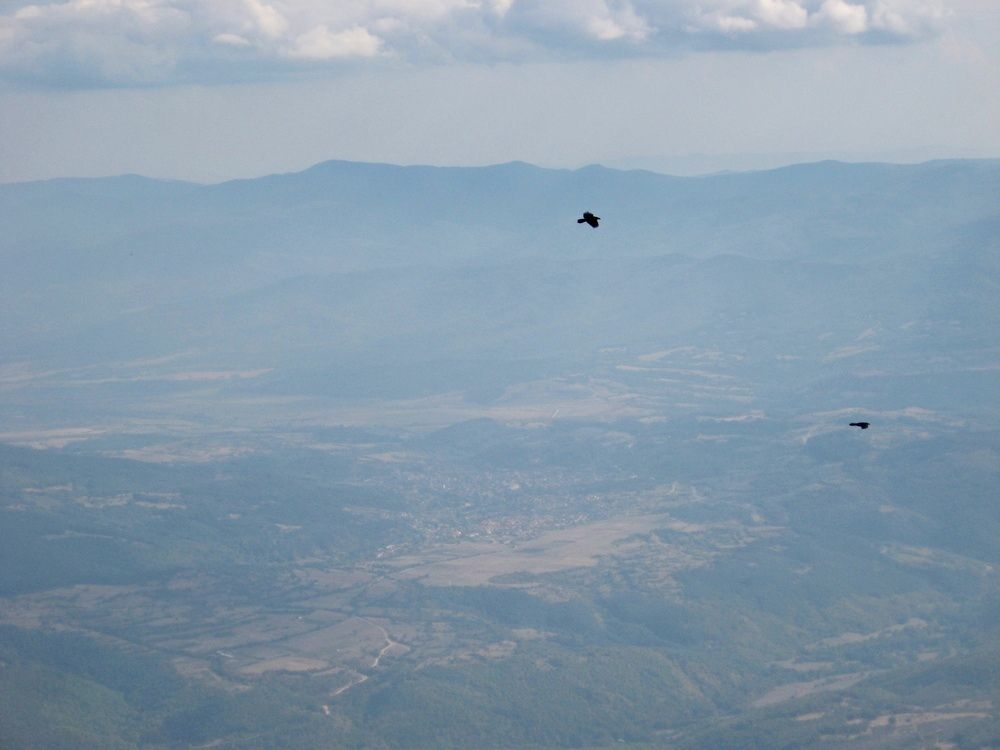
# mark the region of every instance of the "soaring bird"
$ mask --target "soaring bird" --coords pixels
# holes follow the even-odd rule
[[[849,426],[862,428],[860,429],[865,430],[869,428],[870,424],[869,422],[853,422],[849,424]]]
[[[577,220],[577,223],[585,223],[589,224],[593,228],[597,228],[599,225],[600,217],[596,216],[592,213],[588,211],[583,213],[583,217]]]

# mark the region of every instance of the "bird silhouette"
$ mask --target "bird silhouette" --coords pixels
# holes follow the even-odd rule
[[[870,424],[869,422],[853,422],[849,424],[849,426],[862,428],[860,429],[865,430],[869,428]]]
[[[592,213],[588,211],[583,213],[583,217],[576,221],[580,224],[585,223],[589,224],[593,228],[597,228],[599,225],[600,217],[596,216]]]

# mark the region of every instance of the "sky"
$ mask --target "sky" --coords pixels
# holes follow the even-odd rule
[[[551,167],[576,167],[592,163],[686,174],[767,167],[820,159],[907,161],[956,157],[1000,157],[1000,0],[44,0],[0,2],[0,182],[129,173],[206,182],[299,170],[328,159],[447,165],[478,165],[520,160]]]

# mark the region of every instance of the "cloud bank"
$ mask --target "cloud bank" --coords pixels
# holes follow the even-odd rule
[[[702,49],[736,48],[765,49],[835,44],[850,40],[872,43],[912,41],[936,34],[947,16],[946,0],[350,0],[53,0],[31,4],[15,3],[0,11],[0,78],[36,85],[63,86],[142,85],[251,79],[311,68],[397,61],[412,63],[489,62],[663,55]]]

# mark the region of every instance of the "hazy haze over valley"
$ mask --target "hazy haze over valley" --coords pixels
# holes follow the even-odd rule
[[[1000,428],[1000,161],[950,160],[913,165],[814,163],[767,171],[684,178],[595,166],[558,171],[516,162],[481,168],[402,167],[331,160],[300,172],[203,186],[128,176],[0,185],[0,642],[0,746],[49,748],[971,748],[1000,747],[998,616]],[[597,231],[574,223],[584,209],[604,217]]]

